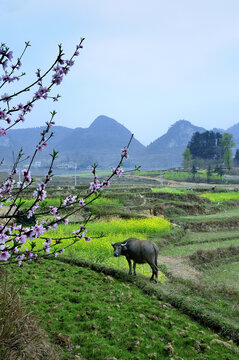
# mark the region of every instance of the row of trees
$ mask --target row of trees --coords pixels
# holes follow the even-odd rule
[[[223,135],[218,132],[207,131],[202,133],[195,132],[192,137],[183,153],[183,167],[187,170],[191,169],[193,165],[196,167],[204,168],[208,168],[209,165],[214,167],[225,166],[229,171],[233,165],[232,153],[232,149],[235,145],[232,138],[232,134],[224,133]],[[239,165],[239,151],[237,151],[235,157],[235,163]]]
[[[222,182],[222,177],[224,174],[224,170],[222,166],[223,165],[218,166],[217,165],[215,169],[212,169],[210,163],[206,171],[207,182],[210,182],[211,178],[211,177],[213,174],[213,172],[220,176]],[[196,175],[198,172],[196,167],[193,163],[191,170],[190,171],[192,175],[192,180],[195,181],[196,179]]]

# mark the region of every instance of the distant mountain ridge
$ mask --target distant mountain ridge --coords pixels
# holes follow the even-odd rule
[[[161,163],[163,168],[169,168],[181,165],[182,159],[182,154],[192,136],[196,131],[201,132],[207,131],[203,128],[192,125],[189,121],[183,120],[179,120],[170,127],[166,134],[163,135],[147,146],[146,156],[151,158],[153,162],[154,157],[158,164],[158,168]]]
[[[55,126],[53,129],[54,135],[50,141],[48,147],[41,153],[37,157],[37,166],[48,166],[50,159],[49,154],[55,148],[59,153],[55,165],[59,167],[69,167],[71,163],[78,168],[86,168],[96,162],[102,168],[108,168],[116,165],[119,158],[121,149],[127,145],[132,133],[124,126],[115,120],[107,116],[101,115],[95,119],[88,128],[79,128],[72,129],[61,126]],[[147,146],[142,145],[136,138],[133,138],[130,148],[130,157],[124,165],[132,168],[135,164],[141,165],[143,169],[155,169],[176,167],[181,165],[182,161],[182,154],[195,131],[202,132],[206,131],[206,129],[196,126],[185,120],[178,120],[170,127],[166,133],[158,138]],[[6,164],[11,164],[13,161],[13,153],[16,155],[22,146],[26,155],[30,155],[38,142],[40,138],[40,133],[45,127],[37,127],[39,128],[16,129],[10,130],[7,135],[0,137],[0,157],[4,159]],[[239,147],[239,123],[226,130],[220,129],[213,129],[213,131],[228,132],[232,134],[237,147]]]

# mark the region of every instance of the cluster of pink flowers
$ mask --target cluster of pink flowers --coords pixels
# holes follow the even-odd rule
[[[85,205],[85,202],[83,198],[82,197],[79,201],[79,205],[82,207],[86,206]]]
[[[1,63],[3,70],[7,70],[6,69],[8,66],[8,62],[12,60],[13,56],[13,52],[8,50],[10,49],[4,44],[2,44],[0,48],[0,54],[2,59]]]
[[[42,99],[49,99],[49,93],[53,85],[58,85],[62,82],[63,76],[67,74],[74,63],[73,58],[79,56],[79,49],[82,48],[82,39],[79,45],[77,45],[72,57],[68,60],[63,60],[63,51],[61,45],[59,47],[59,53],[53,65],[45,73],[41,75],[40,70],[36,71],[37,80],[32,83],[21,90],[12,94],[5,93],[0,96],[0,103],[2,102],[7,104],[7,109],[2,109],[0,106],[0,119],[4,119],[9,126],[0,130],[0,135],[5,135],[8,129],[21,121],[25,121],[25,115],[32,110],[35,101]],[[20,70],[21,64],[21,59],[26,50],[30,45],[30,43],[26,42],[25,47],[20,58],[17,59],[16,62],[9,67],[9,63],[13,62],[13,53],[4,43],[0,47],[0,65],[5,73],[0,78],[1,87],[7,84],[12,83],[15,81],[19,81],[21,77],[25,75],[25,73],[15,75],[14,72]],[[38,86],[31,98],[25,105],[20,104],[11,106],[12,100],[21,94],[35,88],[35,86]],[[46,86],[43,85],[43,80],[47,75],[51,70],[53,73],[50,83]],[[59,95],[50,97],[54,100],[52,101],[58,101]],[[14,113],[17,113],[17,117],[13,118]]]
[[[26,170],[28,169],[23,169],[22,171],[22,175],[26,181],[26,182],[30,184],[31,182],[31,176],[30,171]]]
[[[112,168],[112,173],[114,173],[120,177],[123,173],[124,171],[122,167],[120,166],[119,166],[115,169],[116,168]]]
[[[127,147],[123,147],[125,148],[121,149],[121,155],[126,159],[128,159],[128,148]]]
[[[64,60],[60,57],[58,61],[58,65],[53,68],[54,73],[52,77],[52,83],[58,85],[62,82],[64,75],[67,75],[70,69],[74,64],[74,60],[73,62],[72,58],[80,55],[78,49],[82,48],[82,45],[77,45],[76,48],[76,50],[70,60]]]
[[[7,74],[5,75],[3,75],[1,79],[2,81],[10,83],[15,81],[16,80],[20,81],[18,80],[20,80],[20,76],[15,76],[11,77]]]
[[[59,216],[58,208],[53,206],[49,206],[50,210],[50,214],[54,215],[55,216]]]
[[[90,188],[89,186],[90,191],[94,192],[98,192],[98,191],[103,189],[103,184],[101,183],[97,180],[98,181],[91,182],[90,184]]]
[[[48,92],[49,90],[45,87],[39,87],[39,88],[35,94],[34,100],[35,99],[37,100],[41,98],[46,99],[48,98]]]
[[[7,133],[5,129],[4,128],[0,128],[0,135],[6,135]]]
[[[104,181],[100,182],[98,176],[96,174],[96,169],[97,165],[95,163],[91,171],[94,176],[94,181],[92,182],[90,182],[90,188],[89,186],[90,191],[94,193],[98,193],[98,192],[103,190],[104,187],[108,187],[110,186],[110,182],[108,178],[108,180],[102,180]]]
[[[38,188],[34,191],[32,195],[34,197],[32,198],[37,198],[37,200],[41,201],[41,202],[46,199],[47,194],[45,188],[46,187],[45,183],[41,182],[43,183],[38,184]]]
[[[8,178],[4,181],[0,187],[0,200],[2,197],[2,200],[0,201],[9,200],[10,202],[11,196],[10,197],[9,199],[8,195],[11,195],[13,187],[16,182],[13,177],[16,172],[15,168],[13,171],[9,173]],[[4,197],[5,194],[5,199]]]
[[[66,196],[68,197],[62,201],[62,204],[65,206],[67,206],[75,204],[77,201],[77,196],[73,196],[69,195],[70,196]]]

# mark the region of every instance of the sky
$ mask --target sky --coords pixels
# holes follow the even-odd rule
[[[22,81],[23,85],[31,83],[38,68],[45,70],[54,60],[58,50],[58,44],[62,43],[66,58],[70,57],[81,37],[85,37],[84,46],[71,71],[60,85],[54,91],[62,96],[58,104],[43,100],[36,105],[33,112],[24,123],[22,127],[31,127],[43,125],[49,118],[49,111],[57,110],[56,124],[73,128],[80,127],[87,128],[99,114],[109,116],[128,128],[140,142],[146,145],[163,135],[177,120],[184,119],[209,130],[216,127],[225,129],[239,122],[239,0],[122,0],[118,1],[108,0],[40,0],[0,0],[1,18],[0,27],[1,41],[10,47],[16,57],[20,55],[26,41],[30,41],[31,45],[23,59],[23,69],[27,74]]]

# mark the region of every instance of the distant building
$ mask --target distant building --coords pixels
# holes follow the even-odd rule
[[[56,167],[60,169],[76,169],[77,164],[73,162],[68,162],[70,163],[62,163],[57,165]]]
[[[33,167],[38,168],[42,167],[41,166],[41,161],[35,161],[33,165]]]

